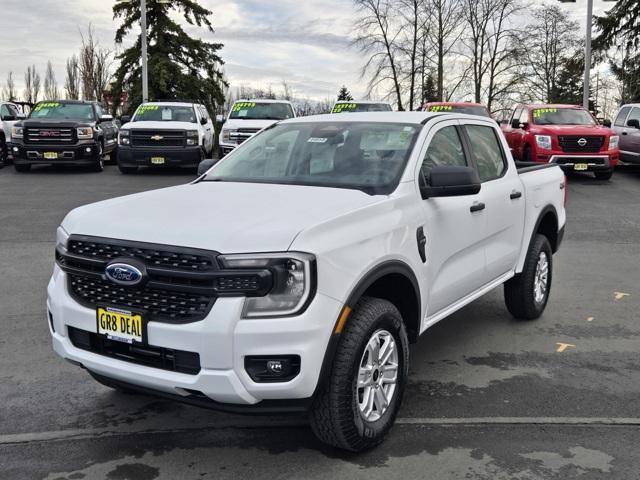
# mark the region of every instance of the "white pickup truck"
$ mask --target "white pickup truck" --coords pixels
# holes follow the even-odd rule
[[[25,118],[16,105],[10,102],[4,102],[0,101],[0,168],[5,166],[11,153],[9,150],[9,145],[11,141],[11,130],[14,125]]]
[[[517,168],[497,124],[483,117],[422,112],[329,115],[286,120],[256,135],[191,184],[109,200],[75,209],[67,215],[57,233],[56,265],[48,287],[48,321],[55,351],[109,387],[146,392],[228,412],[261,412],[308,411],[314,431],[322,441],[354,452],[378,445],[393,424],[401,402],[409,369],[409,346],[432,325],[502,284],[507,308],[516,319],[534,319],[543,314],[551,289],[553,253],[559,248],[564,233],[566,184],[563,172],[554,164]]]

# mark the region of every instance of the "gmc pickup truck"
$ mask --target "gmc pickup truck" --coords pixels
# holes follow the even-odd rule
[[[14,167],[19,172],[28,172],[33,165],[41,164],[86,166],[95,171],[103,171],[105,157],[116,152],[118,128],[110,115],[105,114],[101,105],[95,102],[60,100],[40,102],[35,105],[28,118],[15,124],[12,128],[11,143]]]
[[[565,105],[519,105],[514,110],[509,121],[501,127],[514,157],[526,162],[556,163],[564,170],[592,171],[597,179],[606,180],[610,179],[619,159],[619,138],[610,128],[600,125],[590,112],[579,106]]]
[[[109,387],[144,392],[229,412],[308,412],[314,432],[323,442],[357,452],[379,444],[394,422],[407,383],[410,344],[437,322],[502,284],[507,309],[515,318],[528,320],[542,316],[551,291],[553,255],[561,245],[565,223],[565,174],[554,164],[517,167],[495,121],[477,116],[413,112],[320,115],[283,121],[251,138],[191,184],[109,200],[77,208],[68,214],[57,231],[56,264],[48,287],[47,318],[55,351]]]

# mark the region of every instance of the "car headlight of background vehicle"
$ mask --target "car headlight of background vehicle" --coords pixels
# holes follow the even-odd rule
[[[273,279],[273,287],[265,296],[246,297],[242,314],[242,318],[263,318],[294,315],[303,310],[315,289],[315,257],[309,254],[294,252],[285,252],[287,253],[235,255],[225,255],[218,257],[225,270],[240,270],[244,269],[255,270],[263,269],[270,271]]]
[[[231,135],[232,131],[234,134],[236,131],[237,130],[227,129],[223,129],[222,132],[222,142],[227,143],[232,143],[231,140]]]
[[[199,135],[197,130],[186,131],[187,141],[187,145],[193,146],[198,144],[198,139]]]
[[[550,150],[552,147],[552,143],[551,136],[545,135],[536,135],[535,137],[537,146],[540,148]]]
[[[91,139],[93,138],[93,134],[94,132],[92,127],[79,127],[81,128],[77,128],[77,135],[78,139]]]
[[[611,136],[609,140],[609,149],[617,149],[619,146],[619,136]]]
[[[121,130],[119,131],[118,140],[118,144],[121,145],[130,145],[130,130]]]
[[[17,127],[13,126],[11,130],[11,134],[12,138],[23,138],[23,134],[24,130],[23,127]]]
[[[57,229],[56,234],[56,246],[66,251],[69,235],[67,231],[61,226],[60,225]]]

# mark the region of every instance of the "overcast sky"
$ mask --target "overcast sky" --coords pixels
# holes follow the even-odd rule
[[[241,85],[268,87],[278,90],[284,78],[292,86],[296,95],[319,99],[334,95],[342,84],[346,84],[356,96],[364,95],[365,85],[358,75],[364,59],[348,44],[354,17],[353,0],[201,0],[202,4],[213,11],[212,20],[215,30],[214,35],[202,29],[192,31],[208,40],[225,43],[221,54],[226,63],[225,69],[233,87]],[[117,25],[112,18],[112,0],[0,0],[0,85],[4,85],[8,72],[12,70],[18,87],[22,92],[23,74],[28,64],[35,64],[43,77],[47,60],[51,60],[60,86],[64,83],[64,67],[66,59],[77,51],[80,41],[80,32],[92,22],[102,46],[113,49],[113,38]],[[578,0],[575,4],[563,5],[584,26],[586,14],[586,0]],[[596,13],[600,13],[613,4],[594,0]]]

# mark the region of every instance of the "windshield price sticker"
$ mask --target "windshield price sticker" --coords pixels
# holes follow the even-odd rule
[[[239,112],[243,110],[246,110],[251,109],[256,107],[256,102],[240,102],[235,104],[233,108],[233,112]]]
[[[449,111],[453,111],[453,107],[449,105],[436,105],[430,107],[429,111],[434,112]]]
[[[143,115],[148,111],[155,111],[159,110],[159,106],[157,105],[143,105],[139,107],[137,114],[142,115]]]
[[[542,109],[537,109],[533,111],[533,117],[536,118],[540,118],[543,114],[550,113],[555,113],[559,112],[557,108],[544,108]]]
[[[61,104],[57,102],[42,102],[44,103],[40,103],[35,107],[34,112],[38,112],[44,109],[46,109],[57,108],[61,106]]]
[[[346,104],[339,104],[335,105],[333,110],[332,113],[341,113],[342,111],[349,110],[354,110],[358,107],[357,103],[348,103]]]

